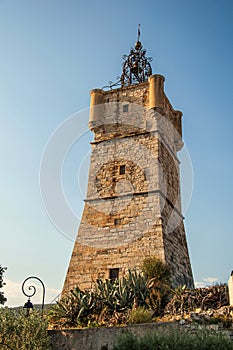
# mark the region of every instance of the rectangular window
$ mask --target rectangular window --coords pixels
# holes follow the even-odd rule
[[[128,112],[128,104],[124,105],[123,106],[123,112]]]
[[[119,268],[113,268],[109,270],[109,278],[112,280],[117,279],[119,276]]]
[[[120,175],[125,174],[125,165],[121,165],[119,171],[119,173]]]
[[[116,219],[118,218],[114,219],[114,225],[116,225],[120,224],[120,219]]]

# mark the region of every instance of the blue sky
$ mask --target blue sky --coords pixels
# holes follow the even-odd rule
[[[46,144],[56,128],[69,117],[89,106],[89,92],[92,88],[101,87],[121,74],[121,55],[127,53],[136,40],[138,22],[141,23],[141,40],[149,56],[153,57],[152,72],[165,75],[165,92],[175,108],[183,112],[183,130],[184,140],[192,161],[194,178],[194,185],[191,203],[185,215],[185,225],[194,276],[199,285],[217,281],[226,282],[233,267],[232,250],[233,242],[232,217],[233,179],[232,145],[233,118],[231,105],[233,94],[233,1],[205,0],[123,1],[111,2],[107,1],[41,0],[0,0],[0,115],[1,121],[0,138],[1,146],[0,199],[1,203],[0,222],[1,245],[0,264],[9,268],[6,273],[8,305],[16,305],[24,302],[20,287],[23,280],[30,275],[39,276],[46,284],[48,302],[61,290],[74,243],[62,235],[51,222],[44,209],[40,193],[39,176],[41,158]],[[82,214],[83,197],[77,188],[79,168],[90,149],[89,142],[92,136],[88,133],[71,149],[64,166],[64,191],[78,217]]]

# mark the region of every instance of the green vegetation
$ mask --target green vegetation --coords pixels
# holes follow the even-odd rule
[[[150,258],[145,258],[143,262],[141,267],[142,271],[146,276],[149,280],[154,279],[155,283],[159,285],[170,285],[171,274],[170,269],[166,263],[155,257],[148,257]]]
[[[130,322],[134,323],[145,322],[152,319],[152,314],[158,314],[166,303],[171,289],[170,284],[170,273],[168,267],[162,262],[155,258],[145,260],[141,271],[128,271],[127,275],[119,279],[112,280],[108,280],[97,279],[93,290],[82,291],[78,287],[71,291],[68,296],[64,298],[53,307],[50,313],[50,321],[54,328],[85,326],[111,326],[115,325],[126,324]],[[153,311],[148,313],[148,309]]]
[[[141,268],[144,275],[147,279],[148,283],[147,283],[149,291],[149,298],[148,303],[150,307],[154,310],[154,315],[160,315],[165,306],[168,302],[170,297],[171,291],[171,274],[170,269],[167,264],[155,257],[151,257],[144,259]]]
[[[56,327],[94,326],[125,324],[129,313],[132,308],[141,307],[149,308],[148,300],[149,302],[150,291],[147,285],[147,279],[141,272],[129,271],[127,276],[120,279],[110,280],[97,279],[94,289],[90,291],[82,291],[77,287],[65,298],[59,302],[50,310],[50,322]]]
[[[6,284],[3,281],[3,275],[6,269],[4,266],[3,268],[0,264],[0,289]],[[4,293],[0,291],[0,304],[2,304],[3,305],[7,300],[4,295]]]
[[[153,257],[144,260],[140,271],[128,271],[127,275],[119,279],[111,280],[97,279],[93,289],[82,291],[78,287],[71,291],[68,296],[49,309],[47,317],[41,317],[41,313],[35,310],[26,318],[23,309],[0,308],[0,349],[10,348],[16,350],[48,350],[52,349],[47,331],[48,327],[52,328],[91,327],[110,326],[145,323],[155,321],[154,317],[161,321],[179,319],[203,325],[220,324],[226,329],[232,327],[232,315],[222,307],[229,304],[227,286],[223,285],[189,290],[184,285],[172,290],[170,283],[170,271],[166,264]],[[198,331],[192,328],[192,334],[188,334],[190,328],[183,327],[183,333],[173,331],[173,327],[169,327],[169,331],[164,331],[157,334],[151,334],[141,338],[129,333],[123,333],[114,346],[114,350],[130,349],[135,350],[181,350],[197,350],[201,349],[216,350],[233,350],[233,344],[220,333],[214,333],[206,330]],[[3,275],[5,269],[0,266],[0,289],[3,285]],[[1,292],[2,299],[0,303],[4,303],[6,299]],[[215,309],[221,308],[220,314]],[[108,348],[104,344],[103,349]]]
[[[164,311],[171,314],[182,315],[189,312],[199,308],[204,311],[210,309],[218,309],[224,306],[229,305],[229,301],[228,288],[226,284],[222,284],[220,285],[213,285],[212,287],[204,288],[200,288],[189,290],[185,286],[176,288],[177,289],[172,290],[172,298],[166,306]]]
[[[189,318],[189,322],[196,322],[201,324],[222,323],[224,328],[230,328],[232,325],[232,316],[227,314],[227,311],[222,311],[222,317],[213,311],[229,304],[228,295],[228,289],[226,285],[213,286],[208,288],[202,288],[189,290],[185,286],[181,286],[175,289],[171,288],[171,275],[168,266],[153,256],[144,260],[140,271],[128,271],[127,275],[119,279],[111,280],[106,280],[98,279],[95,284],[93,289],[82,291],[77,287],[53,307],[50,309],[50,324],[52,328],[87,327],[112,326],[149,322],[156,319],[162,321],[169,321],[184,318]],[[205,310],[213,310],[209,313],[205,314]]]
[[[137,309],[133,309],[130,313],[128,319],[129,324],[138,324],[150,322],[152,321],[152,318],[151,311],[142,307],[138,307]]]
[[[167,332],[149,334],[141,338],[131,333],[124,333],[120,336],[113,349],[114,350],[130,350],[128,349],[137,350],[203,350],[233,350],[233,345],[231,341],[220,333],[216,333],[204,331],[197,331],[193,334],[183,333],[176,331],[171,331]]]
[[[47,350],[51,349],[47,332],[48,324],[47,320],[42,318],[40,312],[36,311],[32,312],[29,317],[25,317],[24,309],[16,312],[15,310],[6,308],[0,308],[0,343],[6,344],[4,345],[6,346],[0,345],[0,349],[7,349],[7,346],[14,350]]]

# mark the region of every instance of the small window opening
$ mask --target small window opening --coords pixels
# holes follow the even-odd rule
[[[119,171],[119,173],[120,175],[125,174],[125,165],[121,165]]]
[[[120,224],[120,219],[116,219],[118,218],[114,219],[114,225],[116,225]]]
[[[144,171],[144,179],[145,181],[149,179],[149,176],[150,172],[148,168],[147,167]]]
[[[128,112],[128,104],[124,105],[123,106],[123,112]]]
[[[109,278],[112,280],[117,279],[119,276],[119,268],[111,268],[113,269],[109,269]]]

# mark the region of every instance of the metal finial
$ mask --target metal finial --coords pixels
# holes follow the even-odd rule
[[[140,23],[138,26],[138,32],[137,41],[135,44],[134,48],[131,48],[129,55],[124,55],[123,58],[124,62],[123,63],[123,71],[121,77],[121,85],[123,86],[130,85],[136,83],[141,83],[147,81],[150,75],[152,75],[152,69],[150,63],[148,63],[152,61],[152,58],[146,58],[146,51],[143,47],[140,41]]]
[[[137,42],[141,41],[140,40],[140,33],[141,35],[140,30],[140,24],[138,24],[138,31]]]
[[[104,86],[102,89],[109,88],[111,89],[119,85],[124,86],[140,83],[147,81],[150,75],[152,75],[152,69],[150,63],[153,59],[150,57],[146,57],[146,51],[143,47],[140,41],[140,34],[141,36],[140,28],[140,24],[138,24],[138,29],[137,40],[133,48],[130,49],[129,55],[123,55],[122,58],[124,60],[122,74],[120,78],[116,78],[118,79],[116,83],[109,82],[109,85]]]

